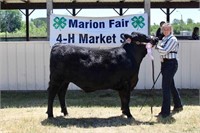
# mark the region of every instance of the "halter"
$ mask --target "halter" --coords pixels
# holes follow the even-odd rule
[[[127,38],[130,38],[130,40],[133,36],[127,34],[122,34],[124,35],[123,39],[125,40],[124,43],[122,44],[128,43],[130,43],[126,41]],[[150,42],[145,42],[135,41],[131,41],[137,45],[148,45],[146,44]],[[153,39],[153,36],[150,36],[151,39]],[[127,37],[124,36],[126,35]]]
[[[148,43],[144,42],[135,41],[136,45],[146,45]]]
[[[134,41],[137,45],[142,45],[140,44],[145,45],[149,42],[144,42]],[[154,39],[152,38],[154,37],[150,36],[151,39]]]

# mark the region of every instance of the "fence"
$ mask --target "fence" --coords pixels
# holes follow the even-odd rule
[[[29,42],[0,42],[0,90],[46,90],[48,86],[49,76],[49,57],[50,49],[49,42],[45,41],[34,41]],[[199,53],[200,47],[200,41],[186,40],[180,40],[179,64],[179,68],[177,73],[175,77],[176,86],[179,88],[200,89],[200,83],[199,79],[200,75],[200,51]],[[142,62],[140,69],[139,77],[139,81],[135,89],[150,89],[152,85],[152,71],[151,60],[146,56]],[[159,56],[157,51],[154,51],[154,55],[155,59],[154,63],[155,65],[155,78],[160,71],[160,61]],[[155,86],[157,89],[161,88],[161,76]],[[70,84],[70,89],[78,89],[74,84]]]

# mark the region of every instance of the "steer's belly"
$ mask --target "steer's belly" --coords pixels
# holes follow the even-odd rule
[[[112,89],[116,89],[120,88],[124,81],[130,80],[131,74],[133,72],[129,71],[124,71],[120,70],[116,71],[109,70],[111,71],[102,70],[104,71],[83,71],[79,70],[79,72],[77,71],[72,72],[72,71],[68,74],[66,76],[66,80],[75,84],[85,91],[88,92],[97,90]]]

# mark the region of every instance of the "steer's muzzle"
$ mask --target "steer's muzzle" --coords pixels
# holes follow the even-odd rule
[[[151,40],[150,38],[150,43],[155,46],[156,45],[158,44],[159,40],[159,38],[155,36],[150,36]]]

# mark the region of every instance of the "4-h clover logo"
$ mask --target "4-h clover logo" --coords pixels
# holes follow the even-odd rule
[[[52,20],[54,21],[53,27],[56,29],[60,29],[58,30],[64,29],[67,24],[66,23],[67,19],[63,18],[65,17],[58,18],[60,17],[56,17]]]
[[[144,21],[144,17],[143,16],[139,16],[139,17],[134,16],[131,20],[133,21],[132,24],[132,25],[135,29],[136,27],[138,31],[139,28],[143,28],[145,25]]]

